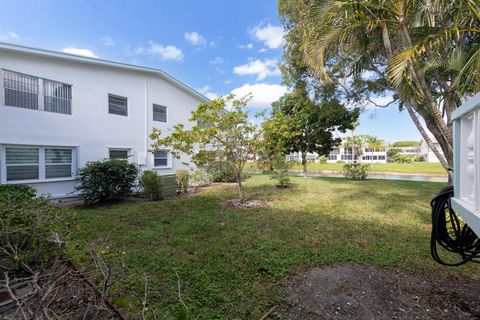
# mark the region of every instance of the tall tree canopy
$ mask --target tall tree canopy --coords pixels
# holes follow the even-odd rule
[[[323,83],[333,84],[344,91],[347,97],[357,101],[368,99],[369,95],[387,94],[392,91],[394,100],[399,102],[401,108],[405,108],[421,134],[446,168],[453,163],[453,146],[451,124],[451,114],[467,98],[480,90],[480,11],[478,1],[472,0],[279,0],[279,10],[283,18],[303,30],[299,44],[303,50],[303,58],[312,74]],[[433,135],[439,143],[443,152],[436,149],[422,123]]]

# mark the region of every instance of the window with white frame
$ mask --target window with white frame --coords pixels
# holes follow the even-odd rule
[[[58,82],[7,70],[2,70],[3,76],[3,93],[5,106],[14,107],[65,114],[72,114],[72,86]],[[43,86],[43,92],[41,89]]]
[[[115,160],[128,160],[129,155],[130,151],[129,149],[124,149],[112,148],[110,149],[109,150],[109,158]]]
[[[333,161],[336,160],[337,160],[337,155],[335,154],[329,154],[328,159],[329,160]]]
[[[109,113],[112,114],[124,116],[128,116],[128,99],[125,97],[118,96],[110,94],[108,96],[109,109]]]
[[[17,107],[38,110],[39,108],[39,78],[28,75],[5,70],[3,70],[4,102],[6,106]]]
[[[5,175],[4,180],[8,182],[12,181],[37,180],[61,179],[72,178],[75,170],[74,159],[75,148],[63,147],[44,147],[10,146],[6,146],[4,151],[5,157],[5,166],[2,170]]]
[[[45,148],[45,179],[56,178],[65,178],[72,177],[72,170],[73,154],[72,149],[68,148]]]
[[[159,150],[154,153],[154,167],[168,167],[168,151],[164,150]]]
[[[34,180],[39,180],[39,169],[40,165],[39,160],[39,148],[13,147],[7,147],[5,150],[6,180],[9,181]]]
[[[167,123],[167,107],[161,105],[153,104],[153,120],[156,121],[160,122]]]
[[[43,80],[44,96],[44,110],[50,112],[66,114],[71,114],[72,112],[71,108],[72,94],[71,86],[62,83],[49,80]]]

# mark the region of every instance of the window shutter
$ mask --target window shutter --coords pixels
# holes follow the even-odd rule
[[[128,99],[124,97],[117,96],[109,94],[109,113],[124,116],[128,116]]]
[[[7,181],[26,180],[34,180],[39,179],[39,148],[6,148],[6,161]]]
[[[167,107],[159,105],[153,104],[153,120],[155,121],[167,123]]]

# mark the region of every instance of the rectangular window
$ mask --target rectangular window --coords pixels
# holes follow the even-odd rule
[[[35,180],[39,179],[39,148],[6,148],[6,181],[27,180]]]
[[[383,155],[379,155],[378,158],[378,160],[385,160],[386,157]]]
[[[159,150],[154,153],[154,166],[157,167],[167,167],[168,165],[168,152],[164,150]]]
[[[47,80],[43,80],[44,92],[44,110],[50,112],[66,114],[71,114],[72,112],[71,108],[72,94],[71,86],[61,83],[53,81]]]
[[[39,78],[23,74],[5,70],[3,70],[4,101],[5,105],[8,106],[24,108],[38,110]]]
[[[153,104],[153,120],[155,121],[167,123],[167,107],[155,104]]]
[[[334,161],[337,160],[337,155],[336,154],[334,155],[331,154],[328,156],[328,160]]]
[[[54,178],[65,178],[72,177],[72,159],[73,161],[72,153],[72,149],[54,148],[45,148],[45,179]]]
[[[108,96],[109,102],[109,113],[112,114],[124,116],[128,116],[128,100],[127,98],[109,94]]]
[[[129,150],[127,149],[109,149],[109,157],[110,159],[119,160],[128,160],[129,154]]]
[[[341,160],[352,160],[352,154],[344,154],[342,155],[341,156]]]

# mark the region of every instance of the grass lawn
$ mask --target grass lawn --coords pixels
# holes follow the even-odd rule
[[[122,204],[75,210],[75,230],[73,236],[78,242],[78,246],[71,246],[69,250],[76,261],[90,267],[83,247],[90,242],[104,243],[102,255],[114,268],[114,283],[111,289],[111,296],[115,303],[138,318],[144,293],[144,272],[148,279],[148,303],[159,319],[178,314],[183,308],[178,298],[178,278],[183,299],[195,319],[258,319],[270,308],[281,301],[283,292],[282,284],[286,277],[295,275],[299,268],[345,262],[357,262],[415,273],[449,273],[480,278],[480,271],[476,265],[468,265],[458,268],[446,268],[432,262],[429,251],[430,223],[429,201],[445,184],[439,183],[377,180],[359,181],[355,182],[336,178],[292,178],[293,186],[289,189],[277,189],[268,176],[255,175],[245,182],[247,196],[252,199],[264,199],[274,201],[269,207],[243,210],[221,209],[220,202],[236,197],[234,184],[212,185],[191,196],[169,201]]]
[[[372,164],[370,170],[373,171],[387,172],[408,173],[417,173],[440,174],[446,174],[445,170],[440,163],[418,162],[411,162],[413,163],[403,164],[390,163],[384,164]],[[308,163],[308,170],[333,170],[342,171],[344,163],[327,163],[323,164],[317,163]],[[300,165],[296,165],[291,169],[301,169],[304,168]],[[255,164],[248,163],[249,167],[256,168]]]

